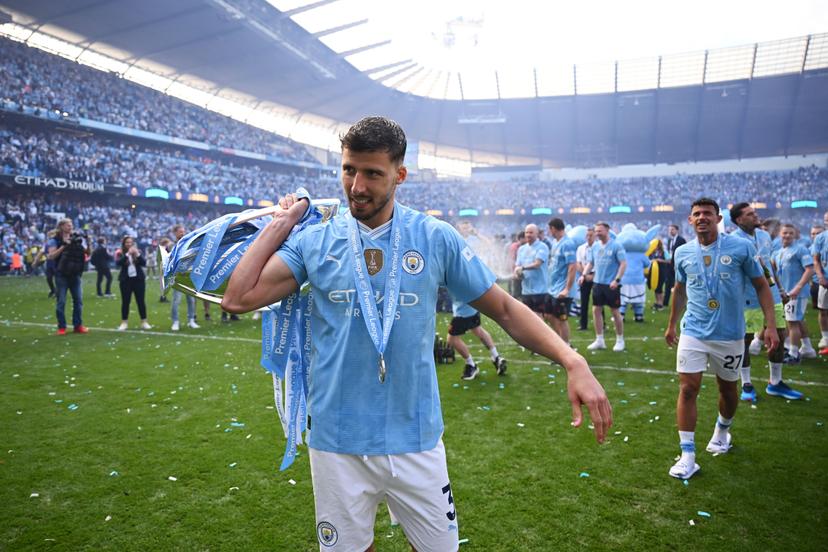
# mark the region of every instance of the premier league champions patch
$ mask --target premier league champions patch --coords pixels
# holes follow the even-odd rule
[[[323,546],[328,547],[335,545],[338,539],[338,535],[337,531],[333,525],[326,521],[318,523],[317,530],[318,540]]]
[[[420,253],[414,250],[410,250],[403,255],[402,265],[405,271],[410,274],[413,275],[419,274],[424,268],[424,258]]]

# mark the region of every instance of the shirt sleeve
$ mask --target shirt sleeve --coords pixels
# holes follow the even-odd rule
[[[681,256],[678,250],[674,253],[675,273],[675,278],[676,282],[684,284],[686,281],[686,273],[682,254]]]
[[[443,234],[445,242],[444,281],[451,295],[458,301],[468,303],[477,299],[490,289],[496,280],[495,276],[465,242],[457,231],[446,224]]]
[[[286,264],[293,274],[296,281],[300,285],[306,281],[307,277],[307,270],[305,266],[302,247],[303,238],[310,232],[304,232],[298,232],[287,239],[277,251],[276,253]]]
[[[549,248],[543,242],[539,242],[541,247],[538,247],[537,253],[535,259],[540,259],[543,263],[547,263],[549,260]]]
[[[576,250],[573,244],[567,244],[563,251],[565,260],[565,264],[569,265],[576,262]]]
[[[814,265],[813,257],[805,247],[802,247],[800,254],[800,259],[803,269]]]

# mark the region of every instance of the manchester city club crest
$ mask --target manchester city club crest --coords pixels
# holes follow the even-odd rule
[[[731,264],[732,260],[731,256],[727,255],[722,255],[720,259],[721,264],[726,265],[726,266]]]
[[[419,274],[424,269],[424,258],[420,253],[414,250],[410,250],[403,255],[403,261],[402,259],[403,269],[408,273],[414,275]]]
[[[326,521],[318,523],[317,530],[318,540],[323,546],[328,547],[335,545],[338,539],[338,534],[336,528],[330,523]]]
[[[382,249],[364,249],[364,256],[368,273],[372,276],[380,272],[383,266],[384,256]]]

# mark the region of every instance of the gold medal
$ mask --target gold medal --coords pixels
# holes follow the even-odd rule
[[[719,308],[719,302],[715,299],[709,299],[707,304],[710,309],[714,310]]]

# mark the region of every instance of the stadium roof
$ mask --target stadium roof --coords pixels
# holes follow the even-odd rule
[[[371,16],[353,11],[346,16],[322,18],[313,15],[338,9],[335,0],[302,2],[274,0],[141,0],[0,0],[0,9],[10,13],[14,23],[0,26],[0,32],[62,55],[115,72],[130,79],[313,145],[337,149],[336,134],[348,123],[370,113],[385,113],[401,122],[412,140],[420,142],[420,154],[456,158],[467,164],[535,164],[549,166],[580,166],[666,162],[828,151],[828,33],[743,46],[617,62],[568,66],[556,78],[552,68],[528,70],[521,76],[488,69],[489,89],[469,86],[478,79],[468,72],[427,68],[413,55],[374,66],[364,61],[385,48],[387,39],[360,32]],[[350,42],[337,38],[355,32],[361,39]]]

